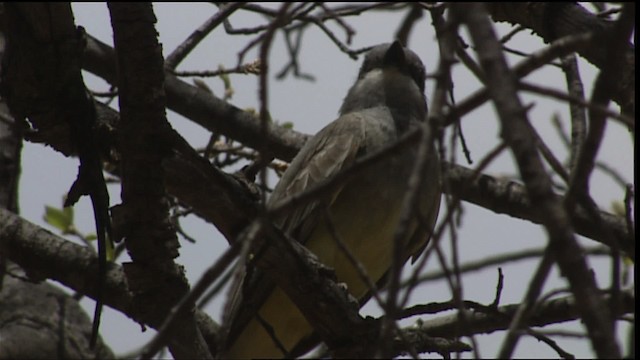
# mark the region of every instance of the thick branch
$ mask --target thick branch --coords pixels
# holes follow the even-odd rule
[[[0,148],[4,149],[0,153],[0,207],[5,208],[17,213],[19,212],[18,199],[18,189],[20,173],[20,163],[22,144],[22,132],[16,121],[9,115],[9,110],[5,101],[0,100],[0,112],[4,118],[0,118]]]
[[[261,142],[260,124],[258,119],[207,93],[172,76],[168,76],[166,87],[170,107],[184,115],[189,115],[198,123],[213,131],[218,131],[256,148]],[[493,211],[540,223],[539,218],[523,200],[521,196],[493,197],[479,190],[498,189],[503,187],[474,187],[468,189],[454,185],[451,190],[463,200],[469,201]],[[273,155],[285,160],[291,160],[308,137],[295,131],[273,127],[269,132]],[[109,81],[113,78],[114,70],[110,61],[113,51],[110,47],[90,38],[85,56],[87,69]],[[605,244],[610,244],[610,240],[603,236],[606,232],[596,228],[582,210],[571,215],[578,234],[594,239]],[[635,241],[631,239],[626,228],[622,227],[623,219],[606,213],[603,218],[611,219],[604,222],[611,224],[615,237],[629,256],[634,257]],[[462,184],[471,179],[471,172],[463,167],[456,165],[449,168],[449,173]],[[215,198],[210,196],[191,196],[203,206],[192,203],[188,204],[203,212],[216,207],[206,199]],[[479,185],[500,184],[501,182],[491,177],[480,177],[486,180],[473,182]],[[513,194],[526,193],[521,185],[510,183],[506,189],[511,190]],[[182,199],[180,187],[175,187],[172,193]],[[496,195],[503,193],[490,192]],[[219,222],[207,219],[217,224]],[[204,203],[210,203],[206,207]]]
[[[119,129],[122,159],[121,163],[122,179],[122,203],[115,214],[119,215],[120,234],[125,237],[125,244],[133,262],[123,264],[130,289],[134,292],[135,305],[143,309],[144,319],[162,320],[170,310],[188,290],[189,285],[182,268],[172,261],[178,254],[179,243],[169,217],[169,208],[161,163],[168,154],[167,144],[162,141],[171,130],[165,115],[164,78],[164,66],[161,48],[154,25],[156,20],[150,3],[110,3],[109,7],[117,54],[119,98],[122,117]],[[179,320],[180,331],[173,332],[169,347],[175,358],[212,358],[210,353],[197,327],[192,306],[190,312]]]
[[[76,29],[69,4],[36,3],[6,6],[8,50],[6,63],[11,64],[3,71],[7,73],[5,92],[9,94],[8,100],[17,120],[24,122],[27,117],[41,135],[57,135],[50,129],[68,130],[62,134],[63,139],[69,137],[70,149],[78,155],[80,162],[78,175],[70,189],[64,202],[65,207],[75,204],[82,195],[90,195],[94,215],[98,247],[101,261],[99,272],[104,275],[107,260],[106,243],[110,241],[111,229],[109,214],[109,196],[102,172],[102,165],[93,129],[96,118],[94,102],[87,92],[81,73],[80,58],[83,48],[83,38],[84,32]],[[99,328],[102,304],[98,295],[95,312],[91,346],[95,345]],[[43,62],[41,56],[48,56],[49,61]]]
[[[339,354],[349,350],[366,352],[367,348],[351,349],[354,344],[377,341],[375,328],[369,328],[364,324],[375,325],[358,316],[358,302],[348,300],[348,293],[344,288],[336,284],[331,275],[331,271],[315,260],[315,256],[299,244],[274,234],[272,238],[276,244],[272,247],[261,266],[269,267],[273,273],[299,271],[304,275],[294,277],[288,276],[278,276],[280,285],[289,291],[305,311],[311,315],[315,324],[324,329],[323,333],[334,345],[338,339],[348,341],[335,349]],[[30,277],[53,279],[74,290],[92,297],[96,295],[97,258],[89,249],[60,238],[6,210],[0,208],[0,223],[7,225],[0,228],[0,252],[27,271]],[[122,267],[110,263],[104,294],[105,304],[127,315],[135,321],[159,329],[163,319],[156,319],[152,322],[146,322],[147,316],[144,310],[134,304],[134,298],[128,287]],[[210,347],[214,347],[217,335],[211,320],[207,315],[198,311],[196,317],[200,330],[205,334]],[[443,343],[433,339],[423,344],[423,351],[439,352],[448,349],[453,351],[461,345],[457,343]],[[406,349],[406,344],[396,344],[395,352],[401,353]]]
[[[306,136],[292,130],[271,124],[268,133],[268,137],[264,139],[260,123],[254,116],[222,100],[203,90],[188,84],[168,72],[165,72],[165,88],[168,108],[213,132],[221,133],[256,148],[259,144],[269,148],[276,157],[286,160],[291,160],[306,140]],[[89,36],[83,60],[85,69],[104,79],[111,84],[116,85],[116,71],[113,48]]]
[[[243,187],[233,185],[239,183],[237,179],[233,179],[217,170],[207,170],[205,165],[191,154],[186,157],[191,164],[186,164],[179,159],[172,159],[167,172],[174,174],[187,174],[182,170],[200,168],[197,172],[189,173],[196,179],[207,180],[198,184],[207,184],[206,194],[191,186],[194,182],[182,181],[179,176],[170,176],[167,180],[172,194],[184,201],[207,220],[215,224],[227,238],[246,225],[246,215],[253,212],[217,211],[229,206],[233,209],[239,208],[231,202],[229,191],[239,194],[247,193]],[[258,147],[262,135],[259,120],[255,117],[206,92],[188,84],[168,74],[166,85],[169,108],[190,116],[198,123],[213,131],[217,131],[243,142],[252,147]],[[505,188],[501,186],[495,187],[487,185],[492,184],[500,185],[504,182],[489,176],[482,176],[483,181],[474,181],[478,186],[467,188],[455,185],[470,183],[472,172],[467,168],[455,164],[448,168],[454,183],[451,192],[461,198],[498,213],[502,213],[539,223],[539,216],[533,212],[528,204],[520,194],[525,194],[524,188],[520,184],[511,183]],[[291,160],[307,139],[308,135],[274,126],[269,131],[273,154],[284,160]],[[110,62],[113,52],[112,48],[90,38],[85,57],[86,69],[108,80],[113,78],[114,70]],[[577,233],[605,244],[611,244],[604,236],[605,232],[597,228],[581,210],[571,215]],[[627,229],[618,225],[624,223],[623,218],[608,214],[603,214],[613,228],[613,232],[629,256],[634,257],[635,241],[629,237]],[[486,193],[491,189],[497,190],[506,189],[517,196],[504,196],[504,191]],[[110,109],[102,109],[112,117],[118,116],[116,112]],[[216,189],[217,184],[223,185],[221,189]],[[224,196],[224,202],[216,201]]]
[[[594,36],[593,41],[586,47],[578,51],[579,54],[602,70],[608,62],[609,56],[607,50],[612,34],[612,22],[597,16],[589,12],[580,5],[573,2],[493,2],[488,8],[494,21],[506,21],[513,24],[521,25],[532,30],[548,43],[561,37],[592,32]],[[635,114],[635,47],[628,43],[623,57],[622,66],[618,75],[612,82],[616,86],[612,94],[612,99],[622,107],[624,113],[631,115]]]
[[[22,275],[17,266],[9,266],[8,273],[4,275],[3,285],[0,291],[0,333],[0,359],[43,359],[48,358],[81,359],[98,358],[103,359],[114,358],[113,352],[99,339],[95,350],[90,349],[89,342],[91,330],[91,321],[78,302],[67,293],[49,283],[44,282],[36,284],[13,276]]]
[[[0,252],[10,260],[16,263],[27,272],[30,279],[51,279],[59,282],[73,290],[93,298],[96,296],[98,279],[98,260],[95,254],[86,247],[75,244],[57,236],[44,229],[25,220],[13,213],[4,209],[0,209],[0,244]],[[104,291],[104,303],[110,307],[121,312],[139,323],[148,325],[156,329],[160,327],[164,318],[154,319],[148,319],[144,309],[134,305],[133,295],[129,288],[122,267],[112,263],[108,268]],[[211,319],[199,310],[196,317],[202,333],[207,334],[207,340],[213,347],[215,342]]]
[[[69,138],[69,119],[73,114],[78,92],[84,95],[84,86],[80,76],[79,37],[74,25],[69,3],[26,4],[22,3],[7,3],[3,14],[7,43],[6,52],[3,59],[1,90],[17,123],[23,127],[27,118],[33,130],[25,133],[28,140],[53,144],[58,150],[68,155],[75,152]]]
[[[524,186],[509,179],[497,178],[482,173],[474,179],[474,171],[464,167],[458,165],[448,168],[445,174],[445,179],[451,183],[451,194],[459,197],[463,200],[477,205],[500,214],[504,214],[542,225],[542,214],[533,209],[530,199]],[[583,208],[578,206],[575,211],[569,214],[576,233],[583,236],[593,239],[610,247],[615,240],[630,258],[635,259],[635,239],[630,236],[624,218],[601,211],[600,215],[604,228],[593,222],[591,218]],[[553,194],[555,201],[562,201],[562,196]],[[606,236],[608,231],[613,235],[613,240]]]

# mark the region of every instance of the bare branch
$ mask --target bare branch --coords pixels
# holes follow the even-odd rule
[[[484,69],[491,81],[488,86],[502,124],[502,136],[511,148],[518,164],[522,178],[531,197],[534,208],[540,212],[558,263],[564,274],[568,279],[597,354],[602,357],[620,357],[620,351],[612,332],[613,320],[603,306],[602,300],[597,292],[597,286],[583,258],[579,256],[582,251],[574,236],[568,215],[561,203],[554,199],[550,181],[540,161],[529,129],[528,120],[517,96],[516,77],[508,68],[501,51],[501,46],[496,37],[483,7],[479,5],[466,5],[465,10],[455,7],[456,14],[465,20]]]
[[[607,50],[612,39],[618,39],[612,29],[612,23],[589,12],[577,3],[538,2],[518,3],[493,2],[488,7],[494,21],[505,21],[523,26],[532,30],[543,38],[545,42],[550,43],[562,37],[589,33],[593,34],[593,40],[585,47],[578,50],[579,54],[598,67],[603,70],[611,57],[611,53]],[[624,46],[621,58],[622,63],[617,77],[611,79],[614,84],[612,95],[613,100],[621,106],[624,113],[632,117],[635,112],[635,55],[634,46],[627,41]]]
[[[238,9],[245,5],[243,2],[236,2],[222,5],[220,11],[210,18],[197,29],[186,39],[170,54],[165,58],[165,66],[170,69],[175,69],[179,64],[206,36]]]
[[[517,311],[519,304],[502,305],[495,311],[480,306],[470,307],[476,311],[470,312],[470,326],[465,328],[460,326],[457,314],[446,315],[422,322],[419,328],[431,336],[444,337],[462,336],[466,334],[486,334],[507,329]],[[531,314],[529,326],[540,327],[580,319],[578,312],[578,306],[575,299],[571,296],[567,296],[550,300],[537,307],[535,312]],[[635,296],[633,291],[622,291],[622,305],[619,309],[622,313],[633,313],[635,309]],[[604,294],[604,298],[608,303],[611,297]],[[472,304],[465,302],[467,306]]]
[[[165,116],[164,76],[163,61],[155,27],[155,16],[150,3],[125,4],[121,3],[109,3],[109,7],[114,35],[114,42],[117,56],[119,97],[122,116],[120,127],[122,182],[122,202],[113,213],[118,232],[124,239],[132,262],[123,264],[128,283],[134,294],[135,305],[145,308],[148,319],[163,319],[174,304],[188,291],[189,285],[182,269],[173,260],[178,254],[179,243],[169,218],[169,208],[163,178],[162,160],[170,153],[159,151],[163,146],[160,142],[171,130]],[[169,347],[175,357],[212,358],[211,354],[197,326],[192,312],[180,319],[181,332],[174,332]],[[156,301],[148,302],[152,294]],[[191,308],[195,308],[195,303],[190,303]]]

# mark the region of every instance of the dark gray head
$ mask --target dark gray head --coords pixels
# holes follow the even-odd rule
[[[397,40],[392,43],[386,43],[373,47],[366,55],[359,72],[358,78],[361,79],[370,71],[377,68],[394,67],[403,73],[411,77],[419,88],[421,92],[424,92],[425,86],[426,72],[425,67],[419,57],[412,51],[404,47]]]
[[[410,50],[403,47],[399,42],[378,45],[370,50],[366,55],[355,83],[350,89],[340,109],[341,116],[354,111],[383,107],[392,110],[396,116],[404,117],[399,122],[403,123],[412,119],[417,119],[421,121],[426,117],[427,107],[424,94],[426,73],[425,68],[418,56]]]

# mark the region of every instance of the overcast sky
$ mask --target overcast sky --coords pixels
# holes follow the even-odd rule
[[[303,72],[312,74],[316,79],[314,83],[289,77],[283,81],[277,81],[274,76],[286,63],[282,34],[278,33],[270,55],[269,109],[275,120],[293,122],[296,130],[312,135],[335,118],[343,98],[356,76],[360,63],[339,52],[327,36],[314,26],[305,31],[300,61]],[[464,204],[464,216],[458,233],[462,260],[478,259],[504,252],[543,247],[548,240],[542,228],[527,222],[492,213],[470,204]],[[20,192],[20,208],[24,217],[56,232],[41,221],[45,204],[61,206],[62,196],[69,188],[77,173],[77,159],[68,159],[44,146],[25,143]],[[157,27],[166,56],[198,26],[218,10],[208,3],[190,4],[161,3],[154,6],[158,22]],[[228,245],[214,227],[191,216],[182,222],[185,230],[198,241],[195,245],[182,241],[181,256],[176,260],[185,267],[192,285]],[[221,64],[228,68],[236,66],[237,54],[252,37],[226,35],[221,26],[207,37],[199,47],[180,65],[179,70],[214,70]],[[463,118],[463,129],[473,158],[476,163],[499,142],[498,122],[492,107],[486,105]],[[399,23],[406,13],[370,12],[360,17],[349,18],[348,22],[357,32],[351,48],[358,48],[391,41]],[[552,115],[557,114],[569,130],[568,106],[557,101],[523,94],[523,103],[534,105],[528,117],[559,158],[565,160],[567,154],[551,123]],[[150,329],[143,333],[138,325],[117,312],[107,309],[103,315],[101,334],[116,353],[121,354],[139,347],[155,332]],[[633,169],[633,145],[626,129],[610,121],[598,160],[606,161],[630,182],[634,182]],[[77,25],[85,26],[88,33],[109,44],[113,44],[109,15],[105,4],[77,3],[73,5]],[[514,265],[503,266],[505,281],[501,304],[519,303],[538,261],[527,261]],[[429,17],[427,13],[412,32],[408,45],[420,56],[430,72],[435,69],[438,59],[438,51]],[[497,275],[495,268],[464,276],[464,298],[487,304],[493,300]],[[251,75],[232,75],[231,79],[235,92],[231,102],[241,108],[258,108],[258,78]],[[592,195],[602,208],[609,211],[611,203],[624,199],[624,192],[607,177],[598,172],[592,178]],[[194,146],[205,146],[210,134],[202,128],[169,111],[168,116],[173,126]],[[481,86],[461,64],[454,68],[455,97],[458,101]],[[558,357],[548,346],[524,336],[514,356],[525,357]],[[565,90],[564,75],[558,68],[546,67],[528,77],[529,81]],[[443,281],[423,286],[415,298],[415,302],[446,301],[452,296]],[[76,207],[77,225],[84,233],[95,232],[89,198],[83,198]],[[511,176],[517,172],[510,154],[506,151],[485,171],[497,176]],[[504,333],[477,336],[482,357],[494,357],[500,347]],[[508,45],[529,53],[545,45],[537,37],[524,30]],[[592,352],[583,340],[557,338],[559,345],[577,357],[593,357]],[[259,16],[240,11],[233,14],[231,21],[235,27],[254,26],[266,22]],[[596,271],[599,286],[607,287],[609,283],[609,262],[603,258],[589,261]],[[587,97],[597,71],[580,58],[580,67]],[[85,81],[92,90],[105,91],[109,87],[93,76],[85,74]],[[566,286],[554,269],[552,277],[547,283],[545,290]],[[219,97],[223,93],[221,80],[215,78],[204,80]],[[206,308],[215,320],[219,319],[221,302],[215,300]],[[119,186],[110,184],[111,206],[119,203]],[[93,314],[93,301],[84,299],[83,303],[89,314]],[[467,166],[462,153],[458,147],[456,154],[459,163]],[[429,99],[435,82],[428,80],[426,93]],[[344,35],[335,25],[330,23],[337,36],[344,40]],[[438,269],[437,262],[433,259],[426,270]],[[375,306],[366,306],[364,312],[376,314]],[[246,57],[247,61],[255,59],[258,55],[253,51]],[[584,330],[576,321],[569,329]],[[509,57],[510,64],[518,63],[519,57]],[[509,30],[510,26],[500,26],[502,34]],[[584,244],[594,247],[594,241],[586,240]],[[443,248],[448,250],[449,242],[445,239]],[[129,260],[124,256],[119,262]]]

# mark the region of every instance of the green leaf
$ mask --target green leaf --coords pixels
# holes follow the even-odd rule
[[[108,262],[113,262],[115,259],[115,250],[113,242],[111,239],[107,238],[106,241],[106,258]]]
[[[73,224],[74,217],[73,208],[71,207],[60,209],[47,205],[45,205],[45,213],[43,217],[43,220],[50,225],[58,229],[63,233],[68,233],[70,228]]]
[[[294,126],[293,122],[285,121],[287,122],[284,122],[280,124],[283,128],[288,129],[293,129],[294,127]]]
[[[197,87],[207,92],[212,95],[214,95],[213,91],[212,90],[203,80],[196,78],[193,79],[193,84]]]
[[[626,211],[625,204],[621,201],[612,201],[611,206],[612,211],[615,215],[620,216],[624,216],[626,215]]]
[[[220,74],[220,78],[223,82],[223,83],[225,90],[226,90],[232,87],[230,78],[228,74],[226,73],[222,73]],[[221,72],[225,70],[224,66],[221,63],[218,67],[218,68]]]
[[[113,242],[110,240],[108,236],[106,236],[106,255],[107,261],[111,262],[114,261],[115,257],[115,251]],[[97,235],[93,233],[92,233],[85,235],[85,240],[90,241],[96,241],[97,239]]]

